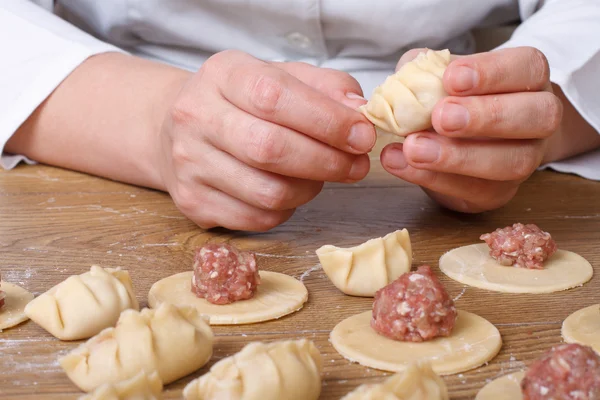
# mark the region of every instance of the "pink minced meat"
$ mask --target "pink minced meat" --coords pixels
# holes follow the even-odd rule
[[[209,244],[197,250],[194,262],[194,274],[192,280],[192,291],[199,297],[204,298],[212,303],[221,305],[252,298],[260,282],[255,255],[250,252],[244,252],[228,244]]]
[[[406,273],[376,293],[373,307],[371,325],[373,329],[382,335],[395,340],[413,342],[421,342],[444,336],[449,336],[456,322],[457,312],[453,301],[429,266],[421,266],[414,272]]]
[[[549,233],[543,231],[537,226],[533,224],[526,224],[517,223],[512,226],[500,229],[500,228],[493,232],[482,235],[480,239],[486,242],[490,249],[490,256],[498,261],[501,265],[508,266],[513,266],[531,269],[543,269],[543,264],[550,256],[556,252],[557,246]]]
[[[530,366],[521,384],[524,400],[600,400],[600,356],[589,347],[576,344],[563,344],[554,348]]]

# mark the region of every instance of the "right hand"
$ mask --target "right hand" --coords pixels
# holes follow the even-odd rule
[[[223,227],[237,230],[264,231],[279,225],[291,217],[297,207],[313,199],[321,191],[324,181],[353,182],[363,179],[369,171],[369,159],[366,154],[375,144],[376,136],[374,128],[355,108],[365,103],[359,84],[346,73],[299,63],[266,63],[239,51],[225,51],[210,58],[183,86],[164,120],[159,139],[160,169],[163,182],[179,209],[202,228]]]

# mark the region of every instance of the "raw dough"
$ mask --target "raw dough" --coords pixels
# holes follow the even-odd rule
[[[424,53],[420,53],[415,59],[405,64],[394,74],[388,77],[383,84],[375,89],[369,102],[358,109],[376,126],[383,131],[405,136],[410,133],[425,130],[432,127],[431,117],[433,109],[437,102],[448,94],[444,90],[442,79],[446,68],[452,59],[449,50],[435,51],[429,50]]]
[[[238,353],[215,363],[207,374],[189,383],[184,390],[184,399],[189,400],[216,400],[220,399],[237,400],[317,400],[321,391],[322,357],[312,341],[302,339],[294,341],[282,341],[265,344],[258,342],[251,343],[246,346]]]
[[[476,396],[474,400],[522,400],[523,397],[520,384],[525,375],[525,372],[517,372],[492,381],[481,389]]]
[[[403,274],[410,271],[412,260],[412,249],[408,231],[404,229],[390,233],[384,237],[372,239],[360,245],[349,248],[341,248],[330,245],[321,246],[316,252],[324,271],[335,286],[345,294],[357,296],[373,297],[376,291],[387,285]]]
[[[163,304],[158,309],[128,310],[123,311],[115,328],[107,328],[59,360],[61,366],[71,380],[82,390],[88,392],[103,384],[119,382],[133,377],[142,370],[149,372],[157,371],[164,385],[170,383],[197,370],[207,363],[212,354],[213,344],[213,334],[209,326],[200,314],[193,307],[183,307],[179,308],[169,304]]]
[[[29,318],[60,340],[76,340],[90,338],[106,328],[113,326],[117,321],[122,311],[129,308],[139,310],[139,305],[134,293],[130,276],[128,272],[119,268],[103,268],[93,265],[89,271],[80,275],[71,276],[35,299],[25,308],[25,312]]]
[[[575,343],[591,347],[596,353],[600,354],[600,305],[597,304],[580,310],[572,314],[563,322],[562,329],[562,335],[566,343]]]
[[[113,384],[106,384],[99,387],[92,393],[80,397],[78,400],[158,400],[162,399],[162,395],[163,385],[157,372],[148,373],[141,371],[137,375],[130,379]]]
[[[216,305],[196,296],[191,290],[191,280],[194,272],[190,271],[173,275],[157,282],[151,287],[148,297],[149,306],[154,308],[163,303],[169,303],[178,306],[192,306],[201,314],[207,316],[211,325],[228,325],[253,323],[276,319],[294,312],[302,308],[308,297],[308,292],[303,283],[292,277],[284,274],[267,271],[260,271],[261,282],[254,296],[250,299],[223,305]]]
[[[5,304],[0,310],[0,333],[3,329],[7,329],[26,321],[28,318],[24,312],[24,310],[28,303],[32,301],[34,297],[33,294],[24,289],[19,286],[3,281],[0,283],[0,289],[5,292]]]
[[[485,244],[474,244],[452,250],[441,257],[439,264],[441,271],[456,281],[475,287],[492,291],[511,293],[531,293],[531,294],[556,292],[582,285],[591,279],[593,274],[593,269],[589,262],[577,254],[560,249],[547,260],[543,270],[539,270],[502,266],[489,256],[489,247]]]
[[[365,366],[382,370],[396,372],[403,372],[407,366],[416,361],[429,361],[436,373],[443,375],[455,374],[475,368],[489,361],[496,356],[502,345],[502,340],[499,332],[495,326],[483,318],[468,312],[458,310],[458,318],[451,336],[418,343],[396,341],[380,335],[371,328],[370,323],[372,312],[368,311],[348,318],[339,323],[332,331],[330,337],[332,345],[343,356],[351,361],[360,363]]]
[[[380,384],[362,385],[341,399],[342,400],[449,400],[448,390],[443,379],[436,375],[428,362],[410,364],[405,371],[390,377]]]

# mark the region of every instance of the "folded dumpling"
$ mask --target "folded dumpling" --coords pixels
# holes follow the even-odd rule
[[[78,400],[158,400],[162,399],[162,395],[163,385],[157,372],[148,373],[141,371],[132,378],[113,384],[105,384],[99,387],[92,393],[80,397]]]
[[[124,309],[139,309],[139,305],[134,293],[130,276],[128,272],[119,268],[104,268],[93,265],[89,271],[80,275],[71,276],[30,302],[25,309],[26,315],[32,320],[57,338],[63,340],[73,340],[86,339],[115,324]]]
[[[434,106],[441,98],[448,96],[444,89],[442,80],[444,72],[452,59],[449,50],[436,51],[428,50],[424,53],[421,53],[413,60],[403,65],[397,72],[386,79],[383,84],[376,88],[367,104],[363,105],[359,109],[375,126],[383,131],[406,137],[410,133],[428,129],[432,127],[431,117]]]
[[[392,376],[380,384],[362,385],[341,399],[343,400],[449,400],[448,390],[442,378],[435,374],[431,367],[428,363],[418,363],[410,365],[404,372]]]
[[[207,363],[212,354],[213,344],[213,333],[204,318],[192,307],[176,307],[164,302],[156,309],[145,309],[141,311],[127,310],[123,311],[115,327],[104,330],[59,360],[61,366],[71,380],[81,389],[87,392],[91,391],[104,384],[116,383],[133,377],[142,370],[149,373],[156,370],[165,385],[197,370]]]
[[[269,343],[254,342],[247,345],[239,353],[215,363],[207,374],[189,383],[184,390],[184,399],[189,400],[218,400],[222,399],[235,400],[318,400],[321,390],[321,382],[322,360],[320,353],[312,341],[302,339],[294,341],[284,341]]]
[[[376,291],[387,285],[403,274],[410,271],[412,262],[412,249],[408,231],[404,229],[390,233],[384,237],[372,239],[358,246],[349,248],[341,248],[330,245],[321,246],[316,252],[324,271],[335,286],[344,293],[349,295],[370,297],[374,296]]]

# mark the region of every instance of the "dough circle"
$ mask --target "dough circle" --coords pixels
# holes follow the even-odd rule
[[[269,271],[260,271],[261,282],[254,296],[250,299],[223,305],[216,305],[196,296],[191,290],[192,270],[168,277],[157,282],[151,287],[148,297],[150,307],[155,308],[165,302],[180,306],[192,306],[201,314],[207,316],[211,325],[225,325],[248,324],[277,319],[301,309],[308,298],[308,291],[302,282],[288,275]]]
[[[565,319],[562,326],[562,335],[566,343],[574,343],[589,346],[600,355],[600,303],[577,311]]]
[[[475,400],[522,400],[523,398],[520,384],[526,372],[518,372],[516,373],[510,374],[495,380],[483,387],[478,393],[475,398]]]
[[[463,372],[477,367],[489,361],[497,355],[502,345],[501,335],[495,326],[483,318],[471,313],[459,310],[457,321],[451,336],[418,343],[397,341],[384,337],[371,328],[370,323],[372,312],[368,311],[348,318],[339,323],[331,332],[330,339],[333,346],[344,357],[365,366],[382,370],[396,372],[403,372],[407,366],[416,361],[429,361],[435,373],[442,375],[448,375]]]
[[[5,304],[0,310],[0,331],[13,327],[29,319],[24,312],[26,305],[33,300],[34,295],[21,287],[7,282],[2,281],[0,285],[0,289],[5,292]]]
[[[440,257],[439,266],[441,271],[454,280],[467,285],[487,290],[508,293],[527,293],[531,294],[550,293],[565,290],[582,285],[590,280],[593,275],[593,269],[590,263],[582,257],[575,253],[563,250],[559,250],[547,260],[543,270],[533,270],[499,265],[496,261],[489,256],[489,247],[485,244],[475,244],[454,249]]]

